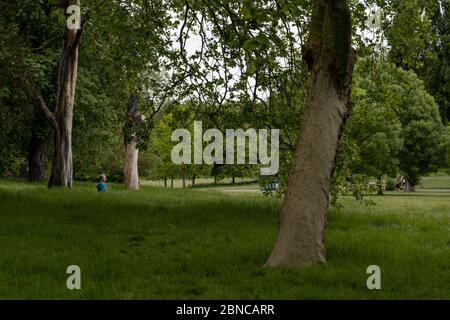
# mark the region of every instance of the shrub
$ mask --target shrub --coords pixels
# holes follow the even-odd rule
[[[386,191],[394,191],[396,190],[395,183],[394,179],[390,178],[387,178],[386,183]]]

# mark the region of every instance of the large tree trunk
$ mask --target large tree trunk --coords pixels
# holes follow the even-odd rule
[[[38,109],[47,119],[50,123],[53,129],[54,139],[54,145],[51,174],[48,184],[49,187],[60,186],[72,188],[73,180],[72,143],[72,130],[73,110],[77,78],[78,62],[78,47],[82,29],[69,29],[66,25],[62,48],[58,79],[57,105],[54,112],[51,112],[40,93],[31,86],[29,88],[37,102]],[[69,5],[68,1],[64,1],[63,7],[65,13]],[[80,5],[80,0],[72,1],[74,5]]]
[[[347,0],[314,0],[308,44],[304,49],[304,58],[311,72],[311,76],[307,99],[294,160],[288,179],[288,187],[285,195],[279,222],[279,232],[276,244],[266,264],[268,266],[288,265],[293,266],[305,266],[320,262],[325,262],[324,232],[326,221],[326,212],[329,202],[330,181],[334,171],[338,145],[345,122],[350,112],[350,89],[354,60],[354,52],[351,46],[351,16]]]
[[[58,122],[58,129],[54,133],[54,146],[52,164],[52,169],[50,179],[48,183],[49,187],[54,187],[61,186],[71,188],[73,184],[73,173],[72,150],[72,116],[70,116],[65,119],[61,119]]]
[[[129,103],[127,111],[127,123],[125,124],[124,135],[126,151],[125,161],[124,168],[124,183],[127,188],[136,190],[139,189],[138,159],[139,151],[137,147],[139,140],[136,131],[136,126],[140,123],[141,119],[137,108],[138,98],[137,93],[132,93],[130,96]]]

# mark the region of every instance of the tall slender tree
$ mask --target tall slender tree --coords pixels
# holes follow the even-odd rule
[[[139,125],[142,121],[141,116],[138,111],[138,94],[134,91],[130,96],[128,108],[127,113],[127,119],[124,130],[124,139],[126,152],[124,164],[124,183],[127,188],[132,189],[138,189],[139,187],[138,158],[139,154],[138,144],[139,142],[139,137],[136,131],[135,127]]]

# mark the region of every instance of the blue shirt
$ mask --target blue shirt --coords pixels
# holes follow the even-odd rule
[[[97,191],[100,192],[105,192],[107,188],[106,184],[103,182],[99,182],[97,185]]]

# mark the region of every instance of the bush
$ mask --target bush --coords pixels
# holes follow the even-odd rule
[[[394,179],[390,178],[387,178],[386,183],[386,191],[394,191],[396,190],[395,183]]]
[[[119,171],[115,171],[111,172],[101,172],[97,174],[89,173],[91,174],[83,173],[75,173],[74,175],[74,179],[75,181],[86,182],[98,182],[100,178],[100,174],[104,173],[107,177],[107,181],[110,182],[119,183],[123,183],[124,179],[124,175],[123,172]]]
[[[124,182],[124,173],[121,171],[116,171],[109,173],[109,176],[108,173],[105,173],[109,182],[122,183]]]

